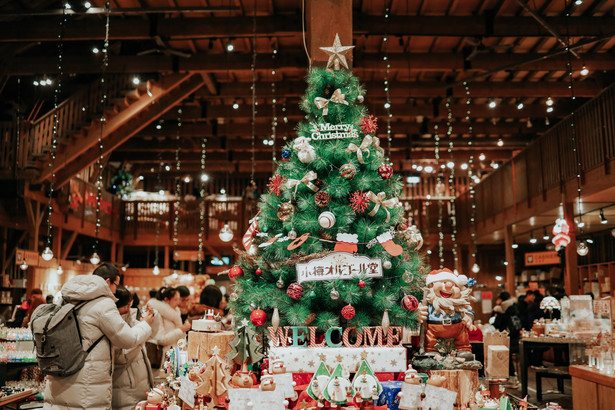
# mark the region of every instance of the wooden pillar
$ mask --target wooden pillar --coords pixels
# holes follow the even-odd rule
[[[124,265],[124,259],[123,261],[124,253],[124,245],[120,243],[117,244],[116,258],[116,262],[120,264],[120,265]]]
[[[56,227],[54,228],[53,229],[54,233],[52,237],[52,249],[54,256],[55,257],[59,260],[61,259],[62,247],[62,243],[63,231],[62,227]]]
[[[117,243],[112,241],[111,244],[111,249],[110,262],[115,263],[117,258]]]
[[[515,273],[514,250],[512,247],[514,241],[512,231],[512,225],[507,225],[505,229],[505,255],[507,264],[506,267],[506,289],[511,295],[515,295]]]
[[[324,66],[329,58],[328,54],[319,48],[321,47],[329,47],[333,44],[336,33],[339,34],[340,41],[342,46],[353,46],[352,6],[352,0],[310,0],[306,2],[306,26],[307,44],[312,63],[318,66]],[[352,53],[349,52],[345,54],[349,67],[352,68]]]
[[[579,283],[579,276],[577,267],[576,236],[576,225],[574,217],[574,213],[573,202],[563,201],[564,213],[564,218],[568,224],[570,229],[569,234],[570,238],[570,242],[565,249],[565,261],[564,282],[566,294],[571,295],[576,295],[580,294]]]
[[[168,269],[170,265],[169,252],[169,246],[164,246],[164,268],[167,269]]]

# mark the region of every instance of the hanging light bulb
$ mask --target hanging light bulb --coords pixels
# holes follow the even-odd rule
[[[517,105],[517,109],[520,110],[522,110],[524,108],[524,104],[523,102],[519,102]]]
[[[588,254],[589,250],[589,249],[586,242],[585,241],[581,241],[577,243],[577,254],[580,256],[584,256]]]
[[[513,242],[511,246],[513,249],[517,249],[519,247],[518,243],[514,242]]]
[[[229,228],[228,220],[227,220],[222,228],[219,233],[219,238],[224,242],[230,242],[233,238],[234,234],[230,227]]]
[[[589,71],[585,65],[583,65],[582,70],[581,69],[580,73],[582,76],[587,76],[589,73]]]
[[[547,227],[543,228],[543,239],[547,241],[550,239],[549,235],[547,233],[546,228]]]
[[[529,241],[531,244],[535,244],[537,243],[537,239],[534,236],[532,231]]]
[[[474,263],[471,269],[473,273],[478,273],[480,270],[480,268],[478,264],[476,263]]]
[[[58,265],[58,266],[56,271],[57,275],[62,275],[63,273],[63,267],[62,269],[61,265]]]
[[[488,103],[488,107],[493,109],[494,108],[497,106],[497,101],[496,103],[495,99],[490,99]]]
[[[96,253],[98,252],[94,251],[90,258],[90,262],[91,264],[96,266],[97,265],[100,263],[100,256]]]
[[[479,160],[483,161],[487,158],[486,157],[484,153],[480,153],[482,154],[479,154]]]
[[[28,265],[25,259],[24,259],[21,265],[20,264],[20,269],[24,271],[28,269]]]
[[[554,102],[552,98],[550,97],[548,97],[546,101],[546,105],[550,107],[553,106]]]
[[[154,266],[152,271],[153,275],[158,275],[160,274],[160,270],[157,264],[154,265],[156,266]]]
[[[41,254],[42,259],[46,261],[50,261],[53,257],[53,253],[49,246],[47,246],[43,251]]]
[[[605,218],[604,214],[603,209],[600,209],[600,214],[601,224],[607,224],[608,222],[609,221]]]
[[[497,141],[496,145],[500,147],[504,145],[504,143],[502,139],[501,138]]]

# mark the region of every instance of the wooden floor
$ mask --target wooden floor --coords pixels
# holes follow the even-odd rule
[[[554,402],[562,406],[563,410],[572,410],[572,389],[571,380],[564,380],[564,386],[565,394],[557,393],[557,380],[549,378],[542,378],[542,401],[537,403],[536,396],[536,386],[535,369],[530,368],[528,373],[529,377],[528,388],[528,402],[537,406],[541,409],[544,408],[547,403]],[[521,394],[521,387],[519,384],[519,389],[509,389],[508,391],[519,398]]]

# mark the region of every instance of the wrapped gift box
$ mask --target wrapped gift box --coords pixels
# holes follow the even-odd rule
[[[487,377],[493,377],[502,378],[508,377],[509,373],[509,347],[502,345],[490,345],[488,347],[487,354],[488,358],[487,362],[487,366],[485,370]]]
[[[290,347],[270,347],[269,352],[269,358],[281,359],[284,363],[287,372],[308,373],[312,373],[316,372],[319,364],[322,359],[329,368],[334,369],[340,362],[346,371],[352,372],[356,371],[362,359],[362,354],[367,355],[366,358],[374,372],[402,372],[406,370],[406,348],[401,347],[369,347],[349,348],[345,347],[335,348],[324,347],[320,348]]]
[[[223,360],[225,360],[231,364],[224,356],[232,350],[230,343],[234,338],[234,332],[230,331],[226,331],[214,333],[201,332],[195,331],[190,331],[188,335],[188,361],[196,358],[203,363],[213,356],[213,349],[216,345],[220,350],[219,356]]]
[[[460,408],[475,399],[475,395],[479,388],[478,370],[433,370],[429,372],[431,376],[436,375],[440,375],[445,377],[445,383],[440,387],[457,393],[457,400],[456,405]]]
[[[399,399],[398,395],[402,389],[403,381],[386,381],[381,383],[383,390],[375,404],[380,406],[385,404],[389,410],[399,410]]]

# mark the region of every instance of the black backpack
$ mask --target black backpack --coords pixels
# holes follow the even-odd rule
[[[87,350],[83,350],[81,335],[77,318],[78,310],[90,301],[83,301],[76,304],[66,303],[62,305],[50,304],[42,304],[34,311],[30,322],[38,363],[42,373],[48,375],[63,377],[69,376],[79,371],[83,366],[87,356],[102,339],[104,335],[97,339]]]

